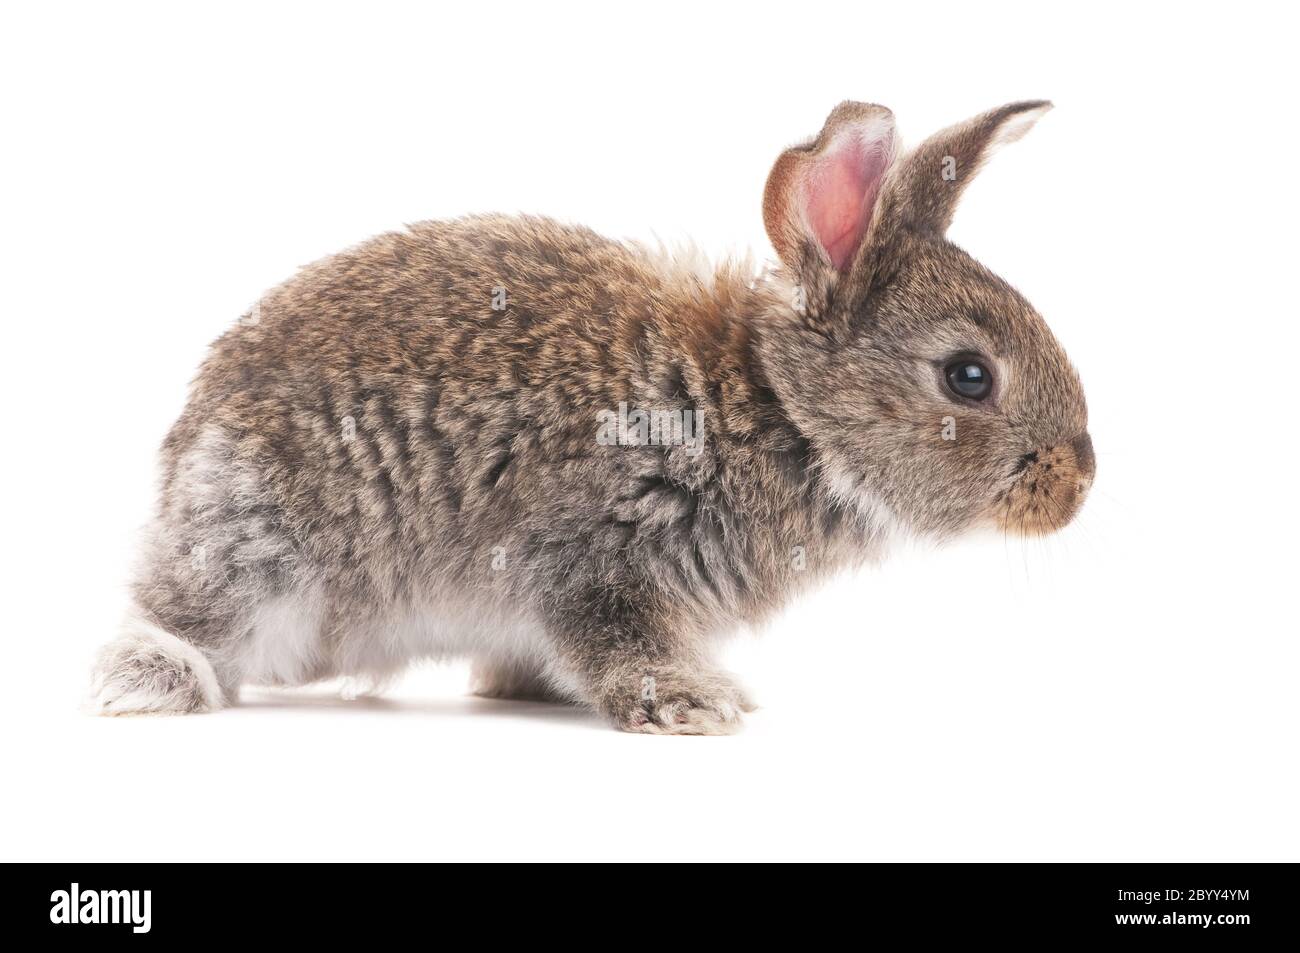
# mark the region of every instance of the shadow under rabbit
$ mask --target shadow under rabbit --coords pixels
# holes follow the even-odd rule
[[[459,715],[475,717],[484,716],[532,719],[604,730],[605,726],[597,715],[579,706],[556,702],[489,698],[471,695],[455,697],[427,698],[391,697],[375,695],[348,696],[330,692],[307,692],[290,689],[245,689],[238,701],[228,707],[226,711],[338,712],[351,714],[452,716]]]

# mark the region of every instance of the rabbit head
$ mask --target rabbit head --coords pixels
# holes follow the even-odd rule
[[[1045,102],[1012,103],[940,132],[907,154],[899,153],[891,111],[879,106],[846,101],[834,110],[816,139],[783,152],[770,174],[764,197],[764,223],[783,266],[772,283],[783,301],[762,316],[759,358],[790,416],[808,440],[831,487],[847,501],[898,521],[916,533],[943,536],[984,524],[1027,535],[1053,531],[1073,519],[1091,484],[1095,467],[1083,393],[1077,374],[1041,317],[1022,296],[944,237],[961,193],[994,149],[1021,136],[1051,105]]]

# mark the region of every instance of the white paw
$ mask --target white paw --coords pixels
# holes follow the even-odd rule
[[[633,703],[619,723],[621,730],[640,733],[682,735],[723,735],[735,733],[743,727],[742,713],[754,710],[754,706],[741,689],[725,676],[661,676],[646,681],[640,700]]]
[[[96,662],[87,707],[95,713],[106,715],[138,714],[197,713],[216,710],[222,706],[222,695],[211,665],[197,648],[146,622],[132,619],[121,637],[103,648]]]

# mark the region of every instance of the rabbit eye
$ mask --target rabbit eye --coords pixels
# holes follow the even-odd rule
[[[985,400],[992,391],[992,374],[986,366],[969,358],[961,358],[950,363],[945,370],[945,378],[950,389],[959,396],[973,400]]]

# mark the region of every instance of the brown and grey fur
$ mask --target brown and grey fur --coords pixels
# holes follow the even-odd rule
[[[764,214],[782,266],[757,277],[738,264],[699,273],[671,257],[542,218],[487,216],[412,225],[315,264],[265,296],[253,313],[215,343],[162,450],[162,494],[134,587],[135,615],[101,657],[94,688],[103,712],[208,711],[236,699],[241,684],[300,684],[341,674],[385,678],[421,656],[472,657],[476,691],[495,696],[561,698],[588,704],[623,729],[675,734],[733,731],[749,702],[711,657],[721,636],[770,615],[807,584],[880,553],[895,532],[947,536],[986,521],[1032,533],[1067,523],[1088,489],[1093,466],[1079,381],[1041,319],[1015,291],[942,238],[958,193],[1009,124],[1043,104],[1011,105],[940,134],[891,164],[851,267],[837,269],[801,226],[791,184],[839,127],[892,121],[882,107],[842,104],[818,139],[785,153],[770,179]],[[634,409],[693,410],[703,418],[703,447],[600,445],[597,415],[623,403]],[[940,366],[954,352],[982,353],[995,363],[999,391],[988,405],[965,405],[943,391]],[[945,181],[927,165],[955,154],[960,178]],[[958,438],[939,435],[950,416]]]

